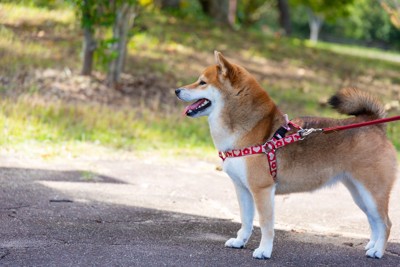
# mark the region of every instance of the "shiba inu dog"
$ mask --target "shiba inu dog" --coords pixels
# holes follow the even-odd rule
[[[392,186],[396,178],[397,168],[396,151],[386,136],[384,125],[376,125],[326,134],[317,134],[304,140],[282,147],[276,151],[277,171],[276,180],[272,177],[265,154],[261,154],[228,158],[223,162],[223,168],[233,181],[239,202],[241,217],[241,227],[236,236],[226,241],[225,247],[244,248],[252,233],[254,214],[257,209],[262,236],[260,244],[253,254],[254,258],[262,259],[271,257],[274,235],[274,195],[315,190],[329,184],[341,182],[348,188],[355,202],[367,216],[371,231],[370,240],[365,247],[367,257],[381,258],[384,254],[391,227],[391,223],[388,216],[388,203]],[[288,125],[284,115],[267,93],[257,82],[253,76],[242,67],[232,63],[215,50],[215,64],[206,68],[195,83],[180,87],[175,92],[178,98],[186,102],[196,101],[185,108],[184,114],[193,117],[208,116],[209,125],[214,144],[219,151],[228,151],[265,143],[283,125]],[[352,88],[344,88],[330,99],[330,104],[341,113],[354,116],[344,119],[334,119],[314,117],[299,117],[292,121],[303,128],[322,128],[348,124],[381,118],[386,114],[383,106],[373,97],[365,92]]]

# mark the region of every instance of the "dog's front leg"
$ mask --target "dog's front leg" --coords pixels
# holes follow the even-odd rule
[[[262,236],[260,244],[258,248],[253,252],[253,257],[259,259],[263,259],[270,258],[272,253],[273,246],[274,232],[274,202],[275,188],[275,184],[268,187],[253,189],[253,193],[254,199],[259,216],[259,222]]]
[[[254,212],[254,203],[253,198],[249,190],[244,185],[236,184],[235,182],[235,187],[240,209],[241,222],[242,224],[240,229],[237,233],[237,238],[232,238],[226,241],[225,246],[233,248],[243,248],[246,244],[252,233],[253,228]]]

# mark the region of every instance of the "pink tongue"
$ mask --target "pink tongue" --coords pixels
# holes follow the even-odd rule
[[[194,110],[199,107],[202,103],[206,101],[206,99],[201,99],[197,101],[190,105],[186,107],[183,113],[185,115],[187,114],[189,110]]]

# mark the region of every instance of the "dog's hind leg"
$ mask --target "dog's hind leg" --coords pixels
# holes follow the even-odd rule
[[[388,237],[390,232],[391,224],[388,214],[388,200],[384,197],[379,198],[366,188],[363,184],[351,177],[347,177],[342,180],[344,185],[348,188],[355,202],[367,216],[371,232],[370,240],[365,248],[367,257],[380,258],[383,256],[385,250]]]
[[[251,235],[253,230],[254,210],[254,203],[253,198],[249,190],[243,185],[238,184],[234,183],[239,204],[240,208],[241,223],[242,223],[240,230],[237,233],[237,238],[232,238],[226,241],[225,246],[233,248],[243,248],[246,244]]]
[[[342,180],[342,182],[350,192],[352,197],[354,201],[361,210],[366,214],[369,224],[371,232],[370,239],[369,243],[366,245],[365,250],[369,249],[374,246],[375,243],[378,237],[377,232],[378,234],[378,228],[377,230],[376,224],[372,216],[371,217],[367,211],[367,207],[361,195],[358,190],[358,189],[352,180],[352,178],[347,178]]]

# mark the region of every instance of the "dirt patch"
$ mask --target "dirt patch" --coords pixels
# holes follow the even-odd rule
[[[62,100],[64,102],[73,104],[82,102],[89,103],[95,103],[113,106],[145,106],[151,109],[159,109],[166,105],[173,105],[176,101],[174,94],[174,81],[171,79],[167,79],[156,74],[149,74],[137,76],[130,74],[123,74],[120,83],[117,87],[111,87],[107,84],[105,74],[98,72],[94,72],[92,76],[83,76],[68,68],[62,69],[51,69],[37,70],[30,72],[22,72],[12,77],[0,77],[0,87],[10,89],[4,90],[4,94],[8,97],[16,98],[22,95],[30,94],[38,96],[46,101]]]

